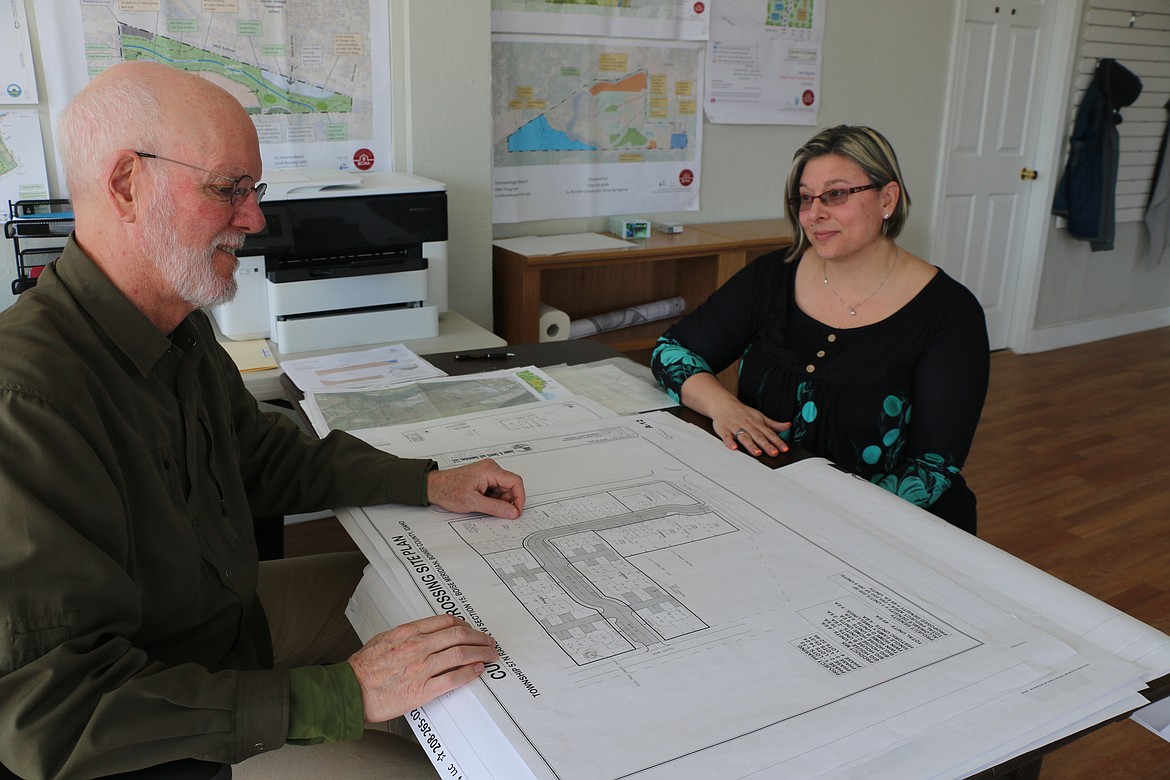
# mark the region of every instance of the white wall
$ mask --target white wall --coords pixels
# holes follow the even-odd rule
[[[391,0],[392,45],[401,47],[392,64],[400,65],[395,81],[396,163],[401,169],[448,184],[449,232],[449,307],[491,329],[491,147],[489,2],[458,0]]]
[[[1166,311],[1170,304],[1170,250],[1157,267],[1149,268],[1149,237],[1143,222],[1126,222],[1117,225],[1114,250],[1091,253],[1088,242],[1071,238],[1065,229],[1051,230],[1047,244],[1035,320],[1035,327],[1040,330],[1121,317],[1147,315],[1149,328],[1170,323]],[[1094,332],[1086,324],[1080,332]],[[1105,337],[1114,333],[1101,331],[1099,337]]]

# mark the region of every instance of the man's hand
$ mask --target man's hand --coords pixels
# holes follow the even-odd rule
[[[524,508],[525,492],[522,478],[518,475],[503,469],[492,459],[484,459],[474,463],[450,469],[431,471],[428,476],[428,502],[453,512],[476,512],[507,519],[517,519]]]
[[[474,629],[466,622],[449,615],[439,615],[404,624],[375,636],[360,650],[348,659],[361,689],[364,719],[368,722],[382,722],[399,716],[477,678],[484,670],[485,664],[498,660],[494,639]]]

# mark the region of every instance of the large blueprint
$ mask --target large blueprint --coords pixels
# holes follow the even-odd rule
[[[377,569],[359,629],[376,630],[375,610],[387,624],[447,611],[494,635],[502,658],[480,680],[424,707],[440,769],[466,777],[660,780],[683,777],[894,777],[918,761],[914,776],[957,776],[1103,713],[1117,714],[1138,705],[1141,681],[1170,669],[1167,637],[1026,566],[1019,587],[1030,593],[1048,587],[1053,610],[1068,609],[1072,626],[1060,626],[981,579],[1008,571],[996,550],[945,527],[904,502],[814,460],[773,472],[693,427],[660,413],[515,434],[496,442],[426,442],[431,454],[444,468],[490,455],[525,478],[529,501],[521,519],[511,521],[392,506],[348,510],[338,514]],[[901,535],[902,521],[934,552],[918,555],[918,539]],[[975,726],[945,727],[961,714]],[[1086,641],[1095,629],[1109,637]]]

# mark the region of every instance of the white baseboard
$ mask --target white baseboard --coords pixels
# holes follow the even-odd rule
[[[1145,331],[1163,327],[1170,326],[1170,307],[1081,322],[1032,330],[1028,335],[1025,348],[1019,351],[1023,353],[1047,351]]]

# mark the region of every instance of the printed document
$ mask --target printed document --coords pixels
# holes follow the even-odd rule
[[[661,780],[680,777],[900,777],[876,758],[926,733],[942,747],[916,759],[941,772],[1002,757],[1003,729],[1035,739],[1040,727],[1084,705],[1080,715],[1133,706],[1143,676],[1165,667],[1165,636],[1136,622],[1119,632],[1162,651],[1157,663],[1144,666],[1115,656],[1074,632],[1049,631],[1005,608],[990,587],[972,594],[935,561],[921,561],[884,541],[886,526],[863,529],[835,496],[859,488],[864,499],[887,495],[814,459],[774,472],[672,416],[657,413],[503,436],[440,452],[398,450],[403,456],[430,454],[445,468],[489,456],[524,476],[529,501],[521,518],[511,521],[395,506],[345,510],[338,515],[371,561],[377,580],[365,590],[375,607],[354,608],[355,622],[371,632],[370,612],[380,612],[388,624],[436,613],[455,613],[496,638],[502,659],[479,680],[411,714],[437,743],[449,734],[441,755],[472,777]],[[999,709],[981,733],[965,733],[956,757],[950,733],[935,728],[965,713],[984,714],[992,702]],[[889,495],[892,505],[873,499],[878,513],[932,525],[925,513]],[[1069,698],[1092,681],[1090,700]],[[1078,675],[1075,685],[1061,686],[1063,675]]]
[[[529,366],[458,376],[446,376],[388,386],[358,390],[307,393],[302,405],[316,432],[323,437],[332,429],[344,430],[372,442],[382,437],[377,429],[422,422],[488,410],[527,405],[572,395],[539,368]]]

